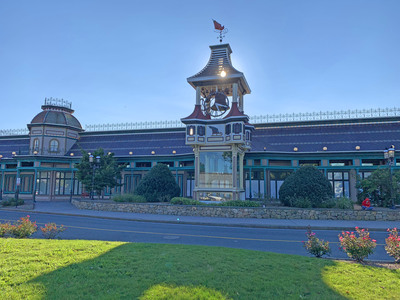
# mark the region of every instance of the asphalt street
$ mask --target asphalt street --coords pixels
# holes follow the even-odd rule
[[[49,214],[29,212],[21,212],[0,210],[0,222],[15,221],[19,218],[29,214],[32,221],[36,221],[39,227],[46,223],[53,222],[59,225],[63,224],[68,229],[61,234],[61,239],[77,239],[134,242],[145,243],[159,243],[216,246],[289,254],[309,256],[303,247],[303,242],[306,238],[305,229],[279,229],[224,226],[197,225],[134,221],[128,220],[116,220],[90,217]],[[344,259],[348,256],[339,250],[338,235],[341,231],[335,230],[313,230],[319,238],[329,241],[332,251],[331,257]],[[371,231],[370,236],[377,241],[378,245],[374,254],[368,258],[372,260],[391,261],[384,248],[384,240],[387,236],[387,232],[379,231]],[[31,237],[34,238],[42,238],[40,230]]]

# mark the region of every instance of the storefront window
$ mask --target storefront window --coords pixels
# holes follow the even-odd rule
[[[335,197],[350,197],[349,178],[349,172],[345,172],[341,171],[340,172],[336,171],[331,171],[333,172],[328,172],[328,179],[331,183],[334,191]]]
[[[47,195],[49,194],[50,184],[50,172],[38,172],[37,183],[37,189],[36,193],[39,195]]]
[[[32,193],[34,177],[33,175],[21,175],[21,179],[20,192],[23,193]]]
[[[15,192],[16,179],[16,175],[15,174],[11,175],[6,174],[4,178],[5,181],[4,186],[4,192],[6,193],[10,193]]]
[[[67,195],[71,194],[72,185],[71,184],[71,172],[56,172],[55,191],[55,195]]]
[[[249,170],[245,172],[245,185],[246,198],[249,199],[261,199],[265,197],[265,190],[264,171],[262,170],[253,170],[252,169],[251,174]]]
[[[270,193],[270,197],[274,199],[279,199],[279,191],[284,181],[291,173],[292,172],[270,172],[270,187],[271,189]]]

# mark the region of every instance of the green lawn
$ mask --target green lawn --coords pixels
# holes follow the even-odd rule
[[[342,262],[297,256],[215,247],[155,244],[144,244],[92,241],[68,240],[0,239],[0,299],[189,299],[369,299],[400,299],[400,270],[392,270],[364,266]]]

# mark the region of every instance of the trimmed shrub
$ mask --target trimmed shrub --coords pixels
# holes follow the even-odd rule
[[[24,204],[24,200],[22,199],[18,199],[18,201],[14,198],[9,198],[11,199],[3,200],[1,203],[2,206],[11,206],[22,205]],[[19,203],[16,203],[17,201]]]
[[[308,199],[311,203],[312,207],[320,207],[323,202],[333,197],[333,190],[331,184],[317,168],[309,166],[304,166],[299,169],[288,177],[286,179],[282,185],[279,192],[279,197],[282,203],[286,206],[294,206],[295,202],[290,200],[299,198]]]
[[[120,195],[116,195],[112,197],[112,200],[116,202],[125,202],[140,203],[144,203],[146,202],[146,198],[144,196],[132,194],[124,194]]]
[[[200,202],[200,201],[189,198],[181,197],[173,197],[170,202],[171,204],[180,205],[204,205],[204,203]]]
[[[166,164],[157,164],[143,177],[138,186],[135,192],[135,194],[144,196],[147,202],[168,202],[174,197],[178,197],[180,194],[180,188],[176,182],[174,177]]]

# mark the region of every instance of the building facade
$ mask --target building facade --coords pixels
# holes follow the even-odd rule
[[[49,201],[65,200],[82,195],[86,188],[77,180],[75,163],[79,163],[83,151],[94,152],[98,147],[114,154],[118,162],[127,166],[122,175],[121,187],[106,191],[106,195],[133,192],[141,179],[156,163],[168,164],[180,187],[182,196],[206,200],[231,199],[253,199],[278,198],[280,185],[289,174],[304,165],[313,165],[322,171],[331,183],[336,197],[346,196],[355,200],[357,195],[356,178],[364,178],[377,168],[385,167],[384,149],[400,144],[400,110],[396,108],[325,113],[290,114],[249,118],[244,112],[245,95],[251,92],[244,75],[233,67],[230,58],[232,51],[229,44],[211,46],[210,60],[204,69],[186,80],[194,89],[194,111],[179,122],[152,122],[96,126],[88,126],[85,131],[74,115],[70,102],[54,99],[46,99],[42,109],[27,126],[29,133],[0,130],[0,196],[14,197],[16,193],[22,198]],[[393,168],[397,169],[400,165],[395,159]]]

